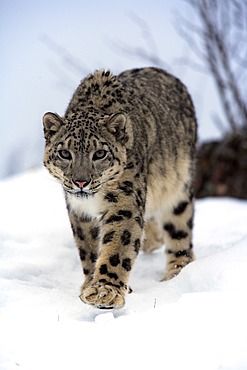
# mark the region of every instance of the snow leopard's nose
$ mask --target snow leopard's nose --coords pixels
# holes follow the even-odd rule
[[[83,180],[78,180],[73,178],[72,180],[74,184],[78,186],[80,189],[81,187],[81,189],[86,187],[90,182],[91,181]]]

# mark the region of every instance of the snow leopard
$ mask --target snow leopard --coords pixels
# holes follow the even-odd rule
[[[193,102],[186,87],[179,79],[159,68],[148,67],[128,70],[116,75],[107,70],[97,70],[83,79],[76,90],[63,116],[49,112],[44,114],[43,121],[45,141],[44,164],[50,173],[62,185],[74,239],[77,246],[84,274],[84,280],[79,297],[84,303],[103,309],[120,308],[124,306],[129,287],[129,278],[139,251],[151,252],[165,244],[166,266],[162,281],[172,279],[187,265],[194,260],[192,236],[194,209],[193,179],[195,170],[195,157],[197,133],[197,124]]]

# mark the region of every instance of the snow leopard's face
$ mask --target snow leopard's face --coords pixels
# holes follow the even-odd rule
[[[100,115],[92,110],[82,113],[74,113],[64,118],[52,113],[46,113],[44,116],[44,128],[46,143],[44,158],[44,164],[49,171],[62,185],[65,191],[79,197],[94,195],[104,184],[108,185],[117,180],[123,173],[126,163],[126,150],[125,143],[129,140],[125,131],[126,116],[121,113],[115,114],[111,116]]]

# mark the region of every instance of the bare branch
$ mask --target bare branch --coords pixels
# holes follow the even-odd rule
[[[225,131],[225,126],[224,124],[220,118],[217,114],[213,114],[212,117],[212,121],[216,124],[214,125],[218,128],[219,132],[224,133]]]
[[[83,65],[79,60],[76,60],[75,56],[69,53],[68,51],[58,44],[47,35],[43,34],[40,38],[41,42],[43,42],[50,50],[61,58],[64,64],[70,67],[70,71],[71,70],[78,75],[87,74],[89,71],[91,69]]]
[[[200,9],[201,15],[204,20],[206,29],[209,37],[207,41],[207,48],[210,58],[208,58],[208,62],[211,66],[211,70],[215,73],[221,74],[221,75],[225,74],[225,79],[224,86],[229,91],[233,98],[237,107],[238,111],[245,117],[247,122],[247,113],[246,108],[241,96],[232,70],[230,64],[230,60],[229,51],[224,43],[224,38],[220,34],[216,27],[208,17],[207,8],[202,6]],[[236,129],[236,124],[233,118],[233,113],[229,101],[226,105],[227,97],[222,95],[225,107],[228,106],[227,110],[231,125],[234,131]],[[221,93],[225,95],[221,87],[222,83],[218,87]],[[213,66],[213,63],[218,65],[222,68],[220,70],[217,66]],[[214,59],[211,59],[213,54],[214,54]],[[222,82],[224,79],[222,78]]]
[[[134,13],[130,12],[129,15],[133,22],[137,24],[138,28],[140,29],[143,36],[144,41],[147,45],[147,48],[138,46],[139,47],[132,47],[122,42],[111,42],[110,44],[117,50],[122,52],[123,54],[139,58],[148,62],[153,65],[169,70],[171,69],[166,63],[163,59],[158,56],[158,49],[151,31],[148,25],[144,20]]]
[[[128,45],[124,43],[114,42],[110,42],[111,46],[115,48],[118,52],[122,52],[125,55],[131,56],[137,58],[139,58],[146,61],[153,65],[169,70],[170,68],[165,62],[165,61],[155,54],[153,54],[148,50],[144,48],[140,47],[131,47]]]
[[[149,26],[144,20],[135,13],[133,12],[129,12],[129,18],[138,26],[141,31],[143,36],[143,40],[147,43],[147,47],[151,54],[152,53],[154,55],[158,55],[158,48]]]
[[[200,59],[204,59],[205,55],[204,57],[203,49],[200,44],[200,39],[197,38],[186,29],[188,23],[184,22],[184,18],[180,16],[179,16],[177,25],[176,26],[176,30],[179,35],[185,40],[188,45],[190,49],[192,49],[195,55]],[[200,35],[202,31],[200,29],[200,31],[197,35],[201,36]]]
[[[208,69],[207,69],[201,64],[195,62],[188,57],[183,57],[179,58],[175,58],[174,60],[174,64],[179,66],[180,65],[185,65],[190,67],[194,71],[205,74],[208,74]]]
[[[200,32],[197,32],[198,25],[194,27],[190,22],[179,22],[178,31],[187,43],[189,42],[196,56],[199,57],[199,49],[204,57],[200,58],[205,60],[211,72],[216,84],[221,102],[229,125],[234,133],[240,125],[246,124],[247,120],[247,100],[246,87],[247,51],[246,41],[247,37],[247,0],[225,0],[221,2],[216,0],[185,0],[199,17],[201,24]],[[242,75],[240,79],[238,73]]]

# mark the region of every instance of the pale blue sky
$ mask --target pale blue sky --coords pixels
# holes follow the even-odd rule
[[[166,63],[171,71],[184,81],[190,91],[195,103],[199,120],[199,136],[204,139],[218,136],[218,132],[211,121],[211,114],[220,109],[216,94],[210,77],[174,63],[180,56],[193,56],[192,52],[175,31],[175,13],[179,11],[193,20],[193,14],[183,0],[118,0],[72,0],[68,1],[60,0],[0,0],[0,11],[1,52],[0,65],[1,90],[0,95],[1,102],[0,121],[1,133],[0,137],[1,159],[0,178],[18,166],[23,170],[42,161],[43,136],[42,131],[42,114],[47,111],[55,111],[63,115],[74,89],[85,75],[97,68],[110,68],[115,73],[128,68],[150,65],[150,63],[132,55],[123,53],[114,45],[147,46],[147,42],[137,24],[131,19],[131,14],[137,15],[149,25],[157,47],[157,53]],[[65,50],[73,57],[74,66],[66,58]]]

